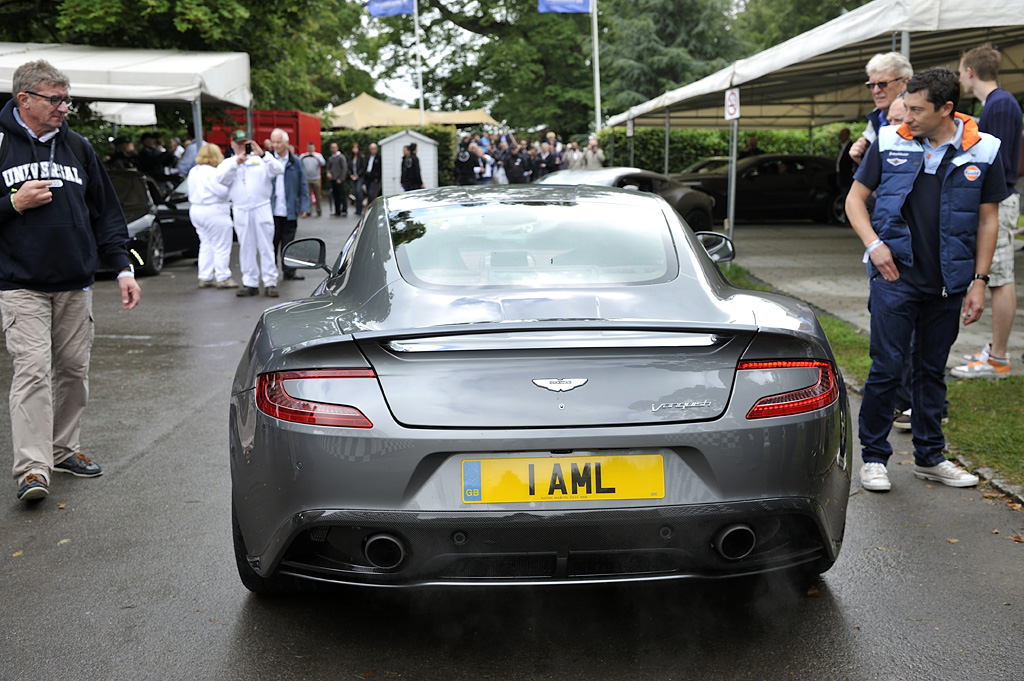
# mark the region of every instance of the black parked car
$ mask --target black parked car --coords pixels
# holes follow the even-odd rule
[[[198,254],[199,242],[198,236],[189,219],[189,206],[186,179],[165,196],[150,177],[136,170],[110,169],[108,173],[112,182],[128,223],[130,258],[138,273],[144,275],[157,275],[162,270],[165,258],[173,255],[194,256]]]
[[[666,200],[685,220],[694,231],[710,230],[712,226],[712,211],[716,201],[708,193],[685,186],[658,173],[631,167],[609,167],[591,170],[564,170],[551,173],[538,180],[538,184],[547,185],[585,185],[604,186],[635,189],[641,192],[657,194]]]
[[[777,218],[792,219],[809,219],[820,222],[845,223],[845,192],[839,187],[834,159],[819,156],[790,154],[765,154],[737,160],[736,180],[736,219],[756,220]],[[671,175],[673,179],[685,185],[705,191],[715,198],[714,220],[724,220],[727,214],[729,161],[716,157],[706,164],[702,162],[688,168],[689,172]]]

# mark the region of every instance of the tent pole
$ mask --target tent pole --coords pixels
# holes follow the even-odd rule
[[[738,119],[731,120],[731,128],[729,154],[730,158],[729,175],[728,205],[727,208],[727,235],[731,240],[733,237],[733,227],[735,219],[736,166],[738,130]]]
[[[414,16],[416,43],[416,58],[418,79],[419,91],[420,126],[424,128],[425,124],[424,98],[422,72],[420,49],[420,33],[418,17],[418,0],[414,1]]]
[[[191,102],[193,125],[193,142],[201,144],[204,138],[203,133],[204,133],[202,125],[202,109],[200,100],[198,97]]]
[[[254,137],[254,131],[252,106],[251,101],[249,105],[246,109],[246,127],[247,133],[250,137]]]
[[[634,141],[635,137],[630,137],[629,140],[630,145],[629,162],[630,167],[633,167],[635,165],[634,156],[635,147],[634,146]]]
[[[909,62],[910,56],[910,32],[905,30],[906,31],[902,31],[901,40],[901,51],[902,55],[908,59]]]
[[[667,177],[669,173],[669,155],[670,133],[670,107],[666,107],[665,116],[664,148],[664,173]]]

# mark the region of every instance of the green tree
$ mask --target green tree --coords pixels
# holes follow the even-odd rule
[[[39,0],[6,0],[5,19],[0,29],[0,40],[80,43],[96,46],[246,52],[250,55],[250,79],[255,108],[275,108],[314,111],[330,103],[343,103],[366,87],[370,75],[348,66],[347,52],[339,37],[354,33],[362,20],[363,5],[342,0],[289,0],[283,3],[270,0],[64,0],[43,11]]]
[[[460,0],[419,0],[423,53],[430,56],[424,62],[424,89],[428,106],[444,109],[486,108],[495,118],[506,121],[511,128],[522,129],[546,125],[559,131],[585,131],[593,117],[593,94],[589,41],[589,17],[585,15],[538,13],[536,0],[481,0],[468,4]],[[415,63],[413,17],[405,15],[372,20],[370,27],[378,35],[353,47],[369,60],[377,50],[385,78],[411,74]]]
[[[742,55],[743,44],[731,26],[730,3],[726,0],[603,0],[601,4],[606,30],[601,45],[604,105],[609,112],[617,113],[717,71]]]
[[[750,53],[766,49],[814,28],[866,3],[869,0],[746,0],[744,7],[737,17],[737,28],[741,37],[748,42]]]

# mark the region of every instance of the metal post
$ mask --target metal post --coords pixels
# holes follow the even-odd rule
[[[194,136],[193,141],[199,143],[203,141],[202,111],[200,99],[198,97],[191,102]]]
[[[901,52],[903,56],[910,60],[910,31],[903,30],[901,37]]]
[[[738,119],[732,119],[731,124],[730,149],[729,183],[727,217],[727,235],[731,240],[733,237],[733,227],[735,220],[736,167],[737,159]]]
[[[598,28],[597,15],[597,0],[593,0],[592,15],[593,70],[594,78],[595,110],[595,127],[594,134],[596,135],[601,128],[601,96],[599,66]]]
[[[416,59],[418,79],[419,95],[420,123],[421,127],[425,126],[424,94],[421,62],[420,33],[418,17],[418,0],[414,1],[414,18],[416,45]]]
[[[669,157],[670,135],[670,107],[666,107],[665,116],[664,148],[664,173],[667,177],[669,173]]]
[[[632,167],[635,165],[634,157],[634,153],[635,149],[634,142],[635,136],[629,138],[630,145],[629,162],[629,166]]]

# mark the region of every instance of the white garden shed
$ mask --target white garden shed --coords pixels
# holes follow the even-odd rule
[[[438,145],[436,141],[420,133],[407,129],[379,141],[382,166],[382,195],[402,194],[401,179],[401,167],[403,156],[403,147],[413,143],[417,144],[417,155],[419,159],[422,178],[426,188],[438,188]]]

